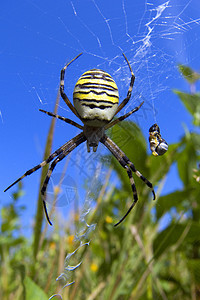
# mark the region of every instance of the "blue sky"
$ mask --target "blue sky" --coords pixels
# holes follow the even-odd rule
[[[60,71],[64,64],[81,52],[85,54],[71,65],[67,72],[65,85],[68,96],[72,99],[73,88],[77,80],[84,71],[97,67],[105,70],[113,76],[119,88],[121,100],[125,97],[129,83],[130,74],[121,52],[126,54],[133,68],[136,78],[133,94],[128,110],[144,99],[146,107],[143,111],[143,119],[132,116],[131,120],[138,122],[147,138],[149,127],[156,121],[160,126],[164,138],[170,143],[176,142],[184,132],[183,122],[192,130],[189,116],[182,105],[171,90],[175,88],[188,91],[188,86],[179,75],[176,67],[177,63],[188,64],[196,70],[200,70],[200,22],[199,18],[200,2],[196,0],[151,1],[147,3],[143,0],[117,0],[113,1],[97,0],[49,1],[20,0],[1,3],[0,24],[1,41],[0,60],[1,69],[0,78],[1,87],[0,91],[1,167],[0,179],[1,185],[0,197],[1,205],[8,203],[11,194],[15,188],[3,194],[3,189],[29,169],[41,161],[51,118],[39,112],[39,108],[49,111],[53,110],[59,84]],[[38,172],[23,181],[26,194],[22,199],[22,203],[28,203],[28,215],[33,216],[35,212],[40,172]],[[53,148],[56,149],[76,134],[78,130],[58,121]],[[180,187],[180,183],[176,178],[175,169],[166,181],[165,191],[170,191]],[[59,114],[77,121],[61,99],[59,107]],[[74,171],[69,163],[69,174],[79,174],[79,170]],[[80,177],[77,186],[82,186]]]

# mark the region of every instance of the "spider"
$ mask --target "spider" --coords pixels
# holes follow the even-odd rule
[[[73,59],[61,70],[60,81],[60,93],[62,98],[73,113],[82,121],[84,125],[81,125],[71,120],[53,113],[40,109],[40,111],[52,117],[57,118],[82,130],[82,132],[67,142],[53,153],[45,160],[31,169],[27,171],[19,178],[4,190],[6,191],[24,178],[52,161],[43,184],[41,191],[45,215],[49,224],[52,225],[48,215],[45,200],[47,186],[52,173],[57,164],[79,145],[86,141],[87,143],[87,150],[89,153],[91,147],[95,153],[100,142],[105,145],[126,171],[129,178],[133,194],[133,202],[125,214],[114,226],[119,225],[127,216],[138,201],[138,197],[134,180],[132,174],[132,172],[136,174],[151,190],[153,194],[153,199],[155,199],[155,194],[152,183],[150,182],[136,169],[134,165],[125,154],[105,133],[107,129],[122,121],[140,109],[144,102],[124,115],[113,120],[114,116],[129,102],[131,95],[135,79],[135,76],[128,60],[124,53],[123,55],[131,73],[130,85],[125,99],[119,105],[119,97],[117,85],[111,76],[107,73],[99,69],[94,69],[87,71],[80,77],[75,85],[73,96],[73,106],[64,91],[64,80],[65,72],[69,65],[77,59],[83,53],[81,53]]]

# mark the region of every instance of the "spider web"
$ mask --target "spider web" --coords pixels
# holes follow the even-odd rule
[[[39,107],[52,112],[59,84],[59,75],[61,67],[82,51],[84,55],[71,65],[66,75],[65,89],[70,99],[72,99],[73,88],[77,80],[84,71],[94,68],[101,68],[112,75],[118,86],[121,100],[126,96],[130,80],[130,73],[121,53],[124,52],[130,62],[136,77],[132,98],[122,113],[129,111],[144,100],[145,104],[142,109],[142,117],[133,114],[130,119],[136,122],[142,129],[147,139],[149,127],[157,121],[168,143],[174,143],[183,132],[181,123],[183,119],[190,129],[189,118],[170,90],[174,88],[187,89],[179,75],[176,66],[178,62],[189,65],[194,68],[199,65],[199,58],[200,20],[198,11],[199,5],[197,0],[148,1],[116,0],[114,6],[111,1],[87,0],[60,1],[55,5],[54,1],[36,1],[22,0],[18,7],[9,7],[5,5],[1,19],[7,28],[4,46],[1,52],[2,64],[4,72],[2,92],[2,99],[8,99],[9,90],[9,100],[1,105],[0,114],[2,126],[6,126],[5,135],[6,146],[3,154],[6,159],[3,163],[3,169],[7,172],[2,179],[2,185],[7,186],[6,178],[13,174],[13,166],[21,175],[26,170],[30,168],[30,164],[37,164],[41,159],[43,152],[49,121],[38,112]],[[92,205],[92,196],[96,196],[102,185],[106,172],[102,169],[103,175],[96,171],[96,166],[104,147],[100,145],[96,154],[87,154],[85,146],[80,147],[70,158],[67,171],[70,175],[63,183],[61,196],[56,206],[62,206],[66,215],[73,207],[73,203],[78,198],[84,200],[79,204],[82,208],[81,222],[82,226],[77,235],[81,247],[89,244],[91,231],[95,228],[94,224],[87,224],[87,218]],[[77,134],[77,130],[61,122],[57,122],[54,145],[55,149]],[[26,183],[27,197],[30,201],[29,213],[32,217],[33,206],[37,197],[39,174],[36,180],[30,178]],[[78,259],[71,269],[71,259],[77,256],[77,250],[66,257],[65,272],[61,275],[70,283],[70,273],[74,272],[79,265]],[[59,107],[59,114],[77,121],[66,105],[60,100]],[[49,195],[56,184],[63,167],[58,166],[51,180]],[[172,171],[167,184],[172,190],[180,184]],[[82,186],[84,181],[89,182],[87,192],[83,191]],[[14,157],[12,152],[13,144],[16,144]],[[96,192],[92,193],[92,187],[96,187]]]

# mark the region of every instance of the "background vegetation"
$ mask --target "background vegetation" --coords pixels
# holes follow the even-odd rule
[[[20,218],[24,208],[20,206],[20,198],[24,192],[20,183],[17,192],[13,194],[13,202],[2,209],[1,214],[0,259],[0,299],[4,300],[21,299],[33,300],[38,299],[48,299],[51,295],[60,293],[63,299],[135,299],[190,299],[195,300],[200,298],[200,189],[200,167],[199,163],[200,139],[199,131],[200,121],[200,93],[196,91],[196,83],[199,79],[200,75],[188,67],[180,65],[179,70],[190,85],[191,93],[187,93],[180,91],[174,91],[191,115],[195,131],[190,133],[185,127],[185,134],[176,144],[170,145],[167,153],[162,157],[155,157],[147,155],[147,145],[141,131],[134,123],[126,122],[115,126],[112,131],[113,139],[117,138],[117,142],[130,159],[134,162],[138,169],[158,187],[156,202],[153,203],[149,190],[141,181],[136,178],[136,184],[140,200],[128,218],[118,227],[114,228],[113,224],[122,216],[129,206],[132,200],[132,195],[128,177],[116,161],[112,159],[103,185],[96,196],[95,208],[88,216],[87,220],[88,224],[97,223],[96,229],[92,233],[90,245],[80,246],[80,241],[74,237],[79,224],[79,214],[74,215],[73,226],[66,223],[64,228],[59,228],[54,215],[54,229],[53,234],[47,234],[47,225],[43,225],[43,215],[41,207],[41,200],[39,195],[35,226],[30,239],[22,235]],[[175,163],[183,188],[164,196],[160,196],[164,182],[170,168]],[[61,279],[58,283],[55,279],[63,272],[64,261],[67,255],[78,249],[74,256],[80,264],[70,275],[66,282]],[[51,151],[54,125],[52,124],[47,141],[45,156]],[[122,183],[120,187],[114,185],[110,178],[113,168]],[[120,144],[120,136],[128,135],[127,143]],[[162,221],[164,216],[168,218],[168,222],[163,228]],[[75,282],[61,290],[65,283],[75,280]],[[42,183],[47,170],[43,170],[41,181]],[[65,276],[69,276],[69,271],[65,270]],[[54,299],[61,299],[58,294]]]

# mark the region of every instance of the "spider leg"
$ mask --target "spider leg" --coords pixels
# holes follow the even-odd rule
[[[133,201],[132,205],[131,205],[125,215],[114,225],[115,227],[119,225],[128,215],[137,202],[138,201],[138,197],[136,188],[134,180],[132,174],[131,169],[126,165],[125,161],[121,160],[121,161],[118,160],[120,163],[126,170],[130,180],[132,190],[133,194],[133,199],[134,197]]]
[[[124,115],[114,120],[105,126],[105,130],[113,126],[122,121],[128,117],[132,114],[139,110],[140,108],[144,103],[144,100],[140,105],[136,107],[132,110]]]
[[[62,153],[65,149],[71,147],[74,143],[75,140],[80,138],[83,137],[85,138],[83,134],[84,133],[81,133],[74,138],[69,141],[62,146],[53,153],[45,160],[36,166],[25,172],[24,175],[23,175],[10,185],[3,191],[5,192],[13,186],[20,181],[25,177],[32,174],[34,172],[44,166],[50,162],[57,156]]]
[[[132,204],[125,215],[122,218],[119,222],[115,224],[115,226],[119,225],[126,217],[130,212],[135,205],[138,200],[138,198],[136,188],[133,177],[132,176],[132,171],[150,188],[151,188],[153,195],[153,199],[155,199],[155,193],[153,187],[153,185],[137,170],[136,169],[134,165],[127,157],[124,153],[110,138],[105,135],[99,140],[106,146],[119,162],[122,166],[124,168],[125,168],[129,177],[133,193],[133,196],[134,200]]]
[[[129,88],[127,94],[126,98],[124,99],[118,107],[117,112],[116,110],[115,116],[120,110],[121,112],[121,110],[129,101],[130,100],[133,87],[135,79],[135,76],[133,72],[130,64],[124,53],[122,53],[128,65],[129,69],[131,73],[131,79]]]
[[[83,126],[78,124],[78,123],[75,122],[69,119],[58,115],[41,109],[38,110],[42,112],[43,112],[48,115],[64,121],[67,123],[72,125],[80,129],[83,129]]]
[[[73,59],[61,70],[60,79],[60,92],[61,96],[67,105],[76,116],[79,117],[76,111],[76,110],[65,93],[64,92],[64,81],[65,71],[69,65],[73,62],[81,55],[83,54],[81,53],[78,55]]]
[[[52,224],[49,218],[47,210],[45,201],[46,195],[46,191],[48,183],[52,173],[58,162],[59,162],[63,159],[72,151],[79,145],[85,141],[86,141],[86,139],[82,132],[81,134],[80,134],[71,140],[74,143],[68,147],[65,148],[59,155],[51,164],[48,171],[42,187],[41,190],[42,197],[44,209],[47,220],[48,221],[51,226]]]
[[[127,163],[130,167],[133,172],[149,187],[152,191],[153,196],[153,200],[157,199],[156,198],[155,191],[154,191],[152,183],[147,180],[135,167],[133,163],[129,160],[127,156],[123,153],[124,154],[123,158]]]

